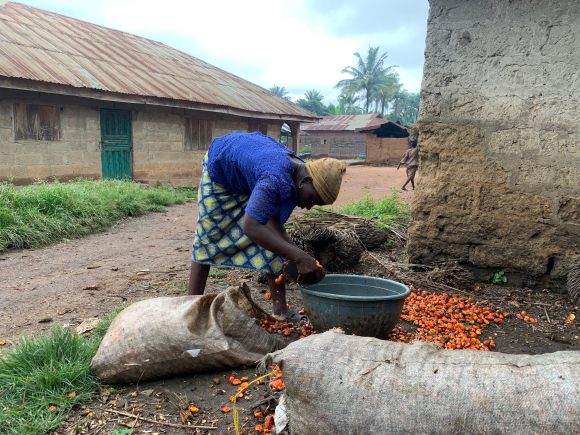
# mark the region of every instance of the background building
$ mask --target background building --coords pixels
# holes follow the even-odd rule
[[[320,121],[307,126],[301,129],[300,146],[311,145],[312,153],[313,157],[323,157],[328,156],[338,158],[355,158],[366,152],[366,136],[354,131],[359,128],[375,126],[388,122],[381,117],[377,112],[373,114],[355,115],[340,115],[324,116]]]
[[[201,172],[201,160],[213,138],[235,131],[259,131],[280,140],[282,123],[287,123],[293,133],[291,147],[298,152],[299,126],[301,121],[317,121],[318,116],[258,86],[163,44],[133,35],[12,2],[0,2],[0,181],[12,179],[17,183],[29,183],[35,179],[88,177],[97,178],[132,178],[139,181],[178,184],[196,184]]]

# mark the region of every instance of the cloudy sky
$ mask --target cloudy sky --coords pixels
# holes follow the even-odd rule
[[[336,104],[337,90],[333,89],[334,84],[343,77],[340,72],[344,67],[355,64],[354,52],[365,54],[369,46],[380,46],[380,52],[388,51],[386,66],[395,65],[405,88],[412,92],[418,92],[421,84],[428,9],[428,0],[261,0],[219,0],[213,1],[183,0],[17,0],[26,4],[152,39],[176,48],[266,88],[276,85],[285,87],[294,101],[308,89],[317,89],[325,95],[325,102]]]

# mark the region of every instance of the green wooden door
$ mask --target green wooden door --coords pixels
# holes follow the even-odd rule
[[[131,138],[131,112],[122,110],[101,109],[100,115],[101,129],[101,147],[102,175],[103,179],[132,179]]]

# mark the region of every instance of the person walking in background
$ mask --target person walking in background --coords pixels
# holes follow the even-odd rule
[[[416,173],[418,169],[419,159],[419,151],[417,146],[417,142],[410,142],[411,148],[406,151],[397,169],[399,169],[402,164],[407,166],[406,172],[408,177],[401,190],[407,191],[406,185],[410,182],[413,190],[415,190],[415,185],[414,180]]]

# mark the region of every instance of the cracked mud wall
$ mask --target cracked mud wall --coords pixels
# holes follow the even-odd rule
[[[459,258],[478,267],[521,273],[528,285],[540,284],[546,287],[566,276],[568,260],[580,252],[580,3],[576,0],[431,0],[426,47],[419,120],[421,160],[420,167],[421,180],[412,207],[412,219],[408,248],[410,261],[426,262],[448,258]]]

